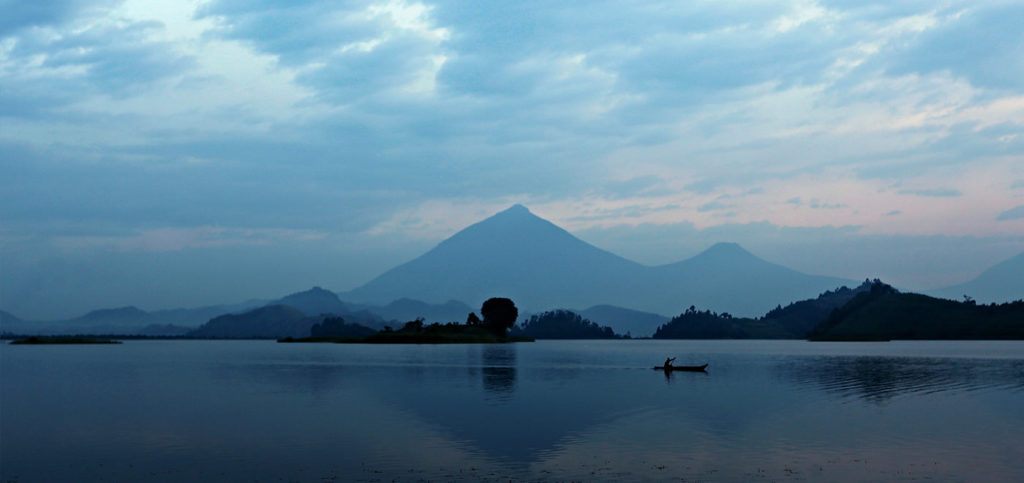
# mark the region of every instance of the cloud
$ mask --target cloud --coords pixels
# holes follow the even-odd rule
[[[958,197],[963,196],[963,193],[959,190],[943,188],[934,188],[930,189],[902,189],[897,192],[900,194],[929,197]]]
[[[1019,6],[997,2],[670,2],[532,3],[389,0],[250,2],[231,0],[159,2],[99,1],[6,2],[0,25],[0,221],[10,239],[30,239],[44,247],[69,237],[108,245],[150,232],[163,241],[190,239],[178,253],[218,248],[187,245],[226,235],[202,232],[209,227],[264,233],[324,233],[328,237],[359,237],[371,232],[423,241],[482,214],[463,210],[496,211],[516,201],[549,210],[578,229],[689,221],[699,228],[763,222],[778,226],[850,225],[874,234],[1005,236],[1015,227],[979,213],[1017,204],[1024,156],[1024,100]],[[650,242],[667,251],[676,239]]]
[[[731,206],[717,201],[706,203],[698,206],[697,211],[700,212],[716,211],[723,210],[731,208]]]
[[[1013,208],[1011,208],[999,214],[996,219],[1000,221],[1004,221],[1020,219],[1024,218],[1024,205],[1020,205]]]
[[[1024,16],[1024,6],[1011,3],[997,3],[993,5],[977,4],[968,4],[961,10],[947,13],[936,28],[924,30],[915,41],[895,50],[886,61],[889,72],[897,75],[911,72],[925,74],[947,70],[958,76],[966,77],[974,85],[1004,89],[1017,89],[1024,74],[1024,36],[1017,21]]]

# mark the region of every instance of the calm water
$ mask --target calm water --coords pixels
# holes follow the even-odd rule
[[[1024,481],[1024,342],[813,343],[793,341],[581,341],[502,345],[389,346],[285,344],[261,341],[129,341],[117,346],[0,346],[0,481],[367,481],[472,480],[739,481],[762,480],[861,481],[931,479],[942,481]],[[666,374],[649,369],[671,354],[679,364],[710,362],[709,372]]]

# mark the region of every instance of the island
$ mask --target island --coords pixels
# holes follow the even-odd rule
[[[518,310],[512,300],[498,297],[486,300],[481,308],[482,320],[474,313],[470,313],[465,324],[451,323],[443,324],[437,323],[425,324],[423,319],[418,319],[405,323],[401,329],[395,330],[388,327],[381,331],[376,331],[357,324],[347,324],[340,317],[328,318],[312,327],[310,336],[300,338],[288,337],[277,340],[282,343],[317,342],[344,343],[398,344],[480,343],[533,342],[534,338],[522,336],[510,336],[507,331],[513,327],[518,316]]]

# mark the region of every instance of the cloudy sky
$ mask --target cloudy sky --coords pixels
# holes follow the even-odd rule
[[[26,318],[64,317],[102,306],[136,305],[149,310],[272,297],[318,285],[343,292],[422,252],[467,225],[517,202],[600,247],[649,265],[677,261],[720,241],[736,241],[761,257],[807,272],[856,278],[878,276],[911,290],[957,284],[1024,249],[1024,4],[1018,1],[653,2],[178,1],[0,1],[0,307]]]

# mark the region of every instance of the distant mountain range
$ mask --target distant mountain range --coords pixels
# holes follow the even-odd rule
[[[970,281],[957,285],[928,292],[932,295],[957,300],[961,300],[965,294],[980,303],[1005,302],[1024,299],[1024,252],[1012,258],[992,266]]]
[[[252,300],[238,304],[148,312],[132,306],[94,311],[73,319],[54,321],[29,321],[0,310],[0,333],[29,334],[121,334],[182,335],[222,315],[240,315],[268,306],[292,307],[314,323],[325,313],[343,317],[346,321],[378,329],[422,317],[427,322],[461,322],[485,300],[495,295],[513,298],[523,314],[573,307],[591,307],[577,312],[589,321],[638,337],[649,336],[672,315],[681,314],[690,305],[740,318],[764,314],[777,305],[799,300],[809,301],[818,294],[855,283],[839,278],[804,274],[761,259],[734,243],[719,243],[689,259],[661,266],[644,266],[585,243],[565,230],[537,216],[519,204],[464,229],[422,255],[392,269],[352,291],[340,295],[318,287],[274,300]],[[930,292],[934,295],[959,300],[965,294],[983,303],[1024,299],[1024,253],[990,268],[969,283]]]
[[[780,302],[804,299],[851,282],[840,278],[804,274],[760,259],[733,243],[721,243],[688,260],[656,267],[641,265],[588,244],[561,228],[535,215],[520,204],[508,209],[458,232],[423,255],[388,271],[364,285],[342,295],[344,299],[378,304],[405,297],[434,303],[453,299],[476,303],[493,296],[509,297],[526,310],[536,311],[554,308],[611,305],[660,314],[677,314],[691,304],[741,314],[761,314]]]
[[[148,312],[132,306],[92,311],[77,318],[55,321],[26,321],[0,310],[0,333],[27,335],[56,335],[110,334],[125,335],[215,337],[219,338],[306,337],[311,326],[322,321],[324,315],[340,316],[347,322],[379,330],[386,326],[399,327],[406,321],[422,318],[429,322],[465,321],[468,314],[474,310],[461,302],[451,301],[440,304],[431,304],[409,299],[401,299],[383,306],[343,303],[335,293],[319,287],[314,287],[306,291],[298,292],[270,301],[252,301],[241,304]],[[271,316],[279,317],[280,321],[273,321]]]

